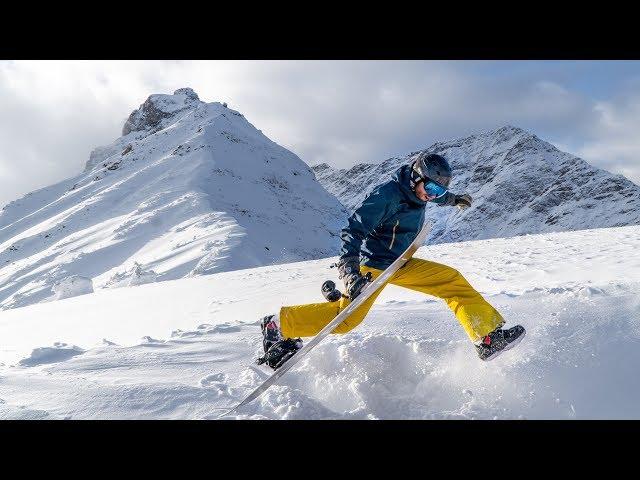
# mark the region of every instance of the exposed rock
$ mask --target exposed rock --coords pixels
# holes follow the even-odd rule
[[[123,127],[122,135],[125,136],[132,132],[145,131],[159,127],[163,120],[174,117],[177,114],[185,110],[194,108],[199,102],[199,96],[190,88],[182,88],[175,91],[173,95],[166,95],[156,94],[149,96],[145,102],[137,109],[132,112]]]

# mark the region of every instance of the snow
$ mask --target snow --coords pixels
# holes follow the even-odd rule
[[[126,286],[132,286],[155,282],[157,278],[157,273],[153,270],[145,270],[141,265],[134,261],[134,265],[128,270],[114,274],[104,285],[111,288]]]
[[[480,361],[454,316],[440,300],[392,286],[386,288],[363,323],[348,335],[330,336],[261,397],[230,417],[247,419],[443,419],[627,419],[640,417],[640,382],[636,371],[640,354],[640,226],[629,226],[423,246],[415,256],[454,266],[506,317],[509,326],[520,322],[528,334],[518,346],[487,364]],[[261,351],[259,317],[275,312],[281,305],[323,301],[319,287],[326,278],[339,282],[330,265],[336,258],[323,258],[110,289],[97,289],[94,293],[0,312],[0,418],[171,418],[212,419],[244,397],[269,375],[270,369],[251,364]]]
[[[296,155],[268,139],[239,113],[216,102],[203,103],[191,89],[179,89],[172,95],[151,95],[127,120],[122,136],[109,145],[96,148],[80,175],[29,194],[5,206],[0,213],[0,309],[9,309],[54,299],[53,284],[74,275],[90,278],[96,290],[118,287],[138,269],[132,283],[146,283],[323,257],[334,254],[339,246],[336,233],[346,212],[337,200],[319,184],[310,168]]]
[[[20,360],[19,365],[26,366],[34,366],[38,365],[58,362],[66,360],[76,355],[84,353],[83,349],[74,345],[68,345],[62,342],[54,342],[53,347],[43,347],[35,348],[28,357]]]
[[[90,278],[84,277],[77,275],[73,275],[65,278],[57,282],[53,285],[52,289],[55,294],[55,299],[58,300],[94,292],[92,281]]]

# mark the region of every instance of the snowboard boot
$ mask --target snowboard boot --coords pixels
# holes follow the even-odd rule
[[[300,338],[292,339],[294,338],[286,338],[288,339],[283,339],[273,344],[262,358],[257,359],[256,363],[259,365],[265,363],[273,369],[276,370],[297,352],[302,347],[303,343]]]
[[[492,360],[501,353],[512,348],[522,340],[526,332],[523,326],[517,325],[513,327],[505,330],[498,328],[483,338],[480,343],[475,345],[479,358],[484,361]]]
[[[263,344],[264,352],[266,353],[272,345],[283,339],[274,315],[269,315],[261,318],[261,329],[263,337]]]

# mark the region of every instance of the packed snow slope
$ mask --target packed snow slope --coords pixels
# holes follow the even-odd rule
[[[593,167],[583,160],[570,154],[559,151],[556,147],[519,128],[508,126],[486,133],[435,144],[422,151],[440,154],[449,160],[453,168],[452,192],[469,193],[474,199],[473,206],[460,214],[449,208],[427,208],[426,215],[435,224],[428,240],[433,243],[507,237],[525,234],[552,232],[640,224],[640,187],[624,177]],[[350,210],[355,209],[374,187],[388,180],[398,167],[409,162],[420,152],[413,152],[403,157],[391,158],[377,164],[360,164],[348,169],[335,169],[324,163],[313,167],[319,181]]]
[[[94,149],[83,174],[34,192],[5,206],[0,213],[0,309],[18,307],[53,298],[56,289],[70,277],[81,277],[88,290],[156,280],[168,280],[197,275],[329,256],[334,255],[338,247],[336,234],[346,213],[340,203],[319,184],[310,168],[291,152],[271,141],[237,112],[219,103],[205,103],[188,87],[169,95],[152,95],[127,119],[121,136],[111,144]]]
[[[522,324],[528,331],[522,343],[491,362],[482,363],[453,315],[441,300],[388,285],[361,326],[346,335],[329,337],[261,397],[229,418],[259,419],[640,419],[640,254],[640,226],[631,226],[424,246],[415,256],[454,266],[502,312],[509,325]],[[283,305],[322,301],[320,286],[324,279],[338,280],[329,265],[335,257],[115,289],[103,289],[87,295],[0,312],[0,418],[109,418],[140,419],[163,418],[214,419],[221,409],[237,403],[269,375],[270,369],[251,365],[261,351],[259,318]]]

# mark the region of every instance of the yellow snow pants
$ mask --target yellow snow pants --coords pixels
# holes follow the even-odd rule
[[[421,259],[412,258],[389,279],[389,283],[407,288],[443,299],[455,315],[472,342],[477,342],[497,327],[504,325],[504,319],[467,281],[457,270],[445,265]],[[335,302],[326,302],[282,307],[279,315],[282,334],[285,338],[314,336],[349,304],[350,300],[343,298]],[[384,284],[346,319],[334,329],[332,333],[345,334],[360,324],[384,287]],[[361,265],[361,273],[371,272],[374,279],[383,271]]]

